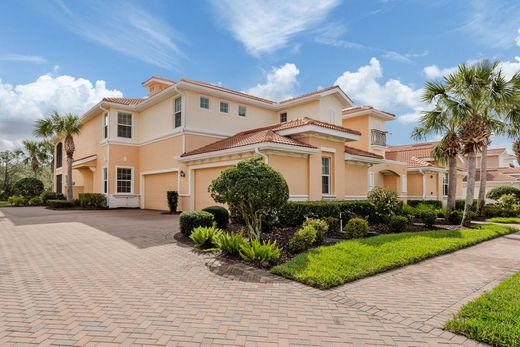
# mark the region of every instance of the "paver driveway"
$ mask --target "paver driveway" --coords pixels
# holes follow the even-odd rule
[[[438,328],[462,304],[485,289],[490,288],[513,271],[520,269],[520,236],[514,235],[487,242],[478,246],[326,291],[317,290],[237,264],[214,260],[208,256],[199,255],[161,232],[156,246],[137,246],[114,232],[115,226],[104,225],[124,218],[124,214],[139,216],[136,220],[146,220],[139,225],[143,236],[157,233],[153,225],[162,225],[164,216],[146,211],[97,211],[85,217],[74,211],[62,218],[65,223],[51,223],[48,216],[50,211],[35,209],[31,212],[3,209],[0,213],[0,345],[30,344],[85,345],[91,344],[138,345],[391,345],[415,346],[447,344],[452,345],[472,345],[476,343]]]

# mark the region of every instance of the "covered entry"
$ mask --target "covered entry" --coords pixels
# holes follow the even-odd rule
[[[166,173],[148,174],[143,176],[144,181],[142,195],[143,193],[143,208],[148,209],[163,210],[167,210],[169,209],[167,201],[167,191],[178,191],[178,172],[168,172]]]

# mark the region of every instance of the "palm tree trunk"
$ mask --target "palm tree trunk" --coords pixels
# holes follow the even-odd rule
[[[457,163],[456,156],[450,156],[448,162],[448,188],[447,207],[447,211],[449,212],[455,209],[456,202],[457,186]]]
[[[473,148],[468,154],[468,169],[467,186],[465,203],[465,207],[462,222],[462,226],[469,227],[471,226],[471,219],[472,207],[474,199],[475,184],[476,164],[476,154]]]
[[[73,201],[73,192],[72,175],[72,171],[73,157],[68,155],[67,156],[67,183],[66,181],[67,187],[67,200],[69,201]]]
[[[487,180],[487,154],[488,146],[486,143],[482,148],[481,154],[480,177],[480,182],[478,200],[478,215],[480,216],[482,215],[485,203],[485,199]]]

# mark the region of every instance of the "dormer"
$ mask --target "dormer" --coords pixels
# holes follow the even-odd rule
[[[152,76],[147,80],[142,83],[142,85],[148,89],[148,95],[149,97],[154,95],[175,84],[175,82],[174,81],[163,78],[162,77]]]
[[[371,106],[360,106],[343,109],[342,114],[342,126],[362,132],[361,139],[348,145],[363,150],[379,154],[384,154],[384,151],[387,144],[386,139],[387,132],[385,129],[385,122],[396,119],[395,115],[376,109]]]

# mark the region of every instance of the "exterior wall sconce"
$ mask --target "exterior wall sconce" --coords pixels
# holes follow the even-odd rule
[[[179,174],[181,175],[179,176],[184,178],[185,176],[185,172],[182,170],[181,169]]]

